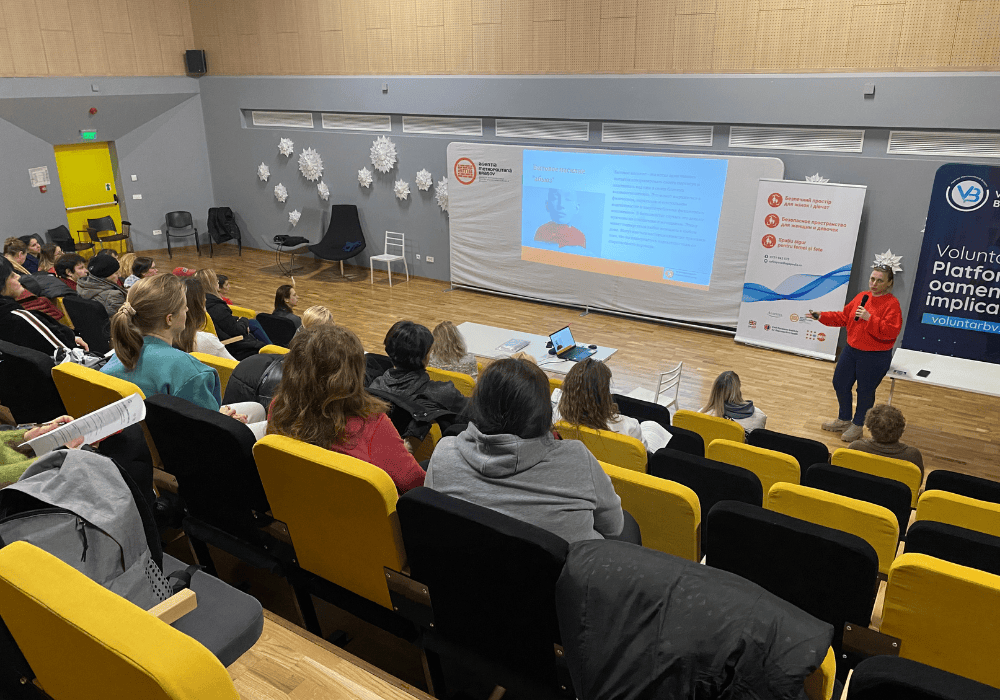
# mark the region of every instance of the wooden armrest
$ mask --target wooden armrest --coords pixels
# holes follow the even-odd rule
[[[188,613],[194,610],[197,606],[197,601],[195,592],[190,589],[184,589],[148,610],[149,613],[167,624],[171,624]]]
[[[222,345],[227,345],[233,343],[243,340],[245,336],[237,336],[221,341]]]

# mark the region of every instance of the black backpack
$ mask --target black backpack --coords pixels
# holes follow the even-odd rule
[[[215,207],[209,209],[207,222],[210,235],[215,243],[221,243],[230,240],[234,240],[241,241],[241,230],[236,222],[234,214],[231,208],[227,207]]]

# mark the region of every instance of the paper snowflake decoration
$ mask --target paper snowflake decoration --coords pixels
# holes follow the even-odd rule
[[[266,164],[262,162],[257,169],[257,174],[259,178],[262,182],[266,182],[269,178],[270,174],[269,168]]]
[[[330,195],[330,191],[327,185],[323,182],[319,182],[317,186],[317,190],[320,197],[324,200],[328,200]]]
[[[372,172],[365,167],[358,171],[358,180],[360,185],[366,188],[370,187],[372,183]]]
[[[293,155],[294,151],[294,144],[292,140],[287,138],[280,138],[278,149],[280,154],[287,157]]]
[[[447,212],[449,207],[448,185],[448,181],[447,177],[443,177],[436,185],[436,192],[435,196],[437,203],[442,210],[443,211]]]
[[[405,180],[400,179],[395,181],[394,186],[394,192],[397,198],[404,201],[410,195],[409,185]]]
[[[872,267],[881,266],[889,267],[894,272],[902,272],[903,269],[901,263],[902,256],[894,255],[890,248],[884,253],[876,254]]]
[[[308,181],[316,181],[322,176],[323,166],[322,160],[318,152],[311,148],[305,148],[300,154],[298,161],[298,166],[301,173]]]
[[[418,171],[415,178],[415,182],[419,190],[426,191],[432,186],[433,182],[432,174],[424,168],[423,170]]]
[[[394,143],[388,137],[383,135],[377,138],[373,143],[370,153],[371,161],[376,170],[383,173],[387,173],[396,165],[397,155]]]
[[[829,178],[823,178],[818,172],[814,175],[808,176],[805,179],[806,182],[819,183],[829,183]]]
[[[274,187],[274,194],[277,200],[283,203],[287,200],[288,194],[287,190],[283,184],[280,183]]]
[[[293,226],[297,225],[301,217],[301,212],[297,210],[294,210],[289,213],[289,223]]]

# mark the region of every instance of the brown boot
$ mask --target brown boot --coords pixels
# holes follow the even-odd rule
[[[852,423],[841,435],[841,440],[849,443],[859,439],[863,436],[863,427]]]
[[[822,424],[821,429],[832,432],[842,432],[853,424],[850,420],[842,420],[838,418],[824,423]]]

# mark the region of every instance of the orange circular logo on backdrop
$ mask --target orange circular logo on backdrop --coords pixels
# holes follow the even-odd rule
[[[776,244],[776,239],[773,234],[767,233],[762,239],[762,246],[768,249],[773,248]]]
[[[764,220],[765,225],[770,228],[774,228],[778,226],[780,222],[780,220],[778,216],[772,213],[767,215]]]
[[[817,336],[817,340],[821,342],[825,341],[826,337],[825,333],[819,333]]]
[[[475,163],[468,158],[463,157],[456,161],[454,167],[454,173],[456,180],[462,184],[467,185],[475,181],[477,172]]]
[[[768,204],[772,207],[778,207],[782,205],[783,200],[782,196],[778,193],[772,193],[767,200]]]

